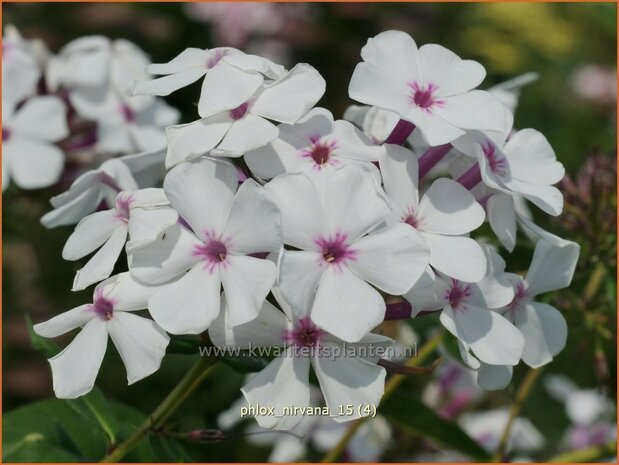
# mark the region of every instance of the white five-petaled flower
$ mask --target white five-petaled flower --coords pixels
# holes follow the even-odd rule
[[[564,317],[556,308],[550,305],[534,301],[537,295],[547,292],[568,287],[572,279],[580,251],[580,247],[576,243],[565,241],[560,245],[541,239],[537,244],[529,270],[525,278],[512,274],[509,277],[514,287],[515,294],[513,299],[506,308],[505,316],[513,322],[523,335],[525,340],[524,351],[522,357],[523,362],[535,369],[548,363],[565,347],[567,335],[567,325]]]
[[[92,388],[106,351],[108,335],[110,336],[120,355],[126,368],[128,383],[132,384],[150,375],[158,369],[169,341],[167,334],[152,320],[135,315],[129,312],[145,309],[147,305],[147,299],[153,290],[134,281],[127,272],[114,276],[99,284],[94,291],[93,303],[80,306],[59,315],[45,322],[34,325],[34,331],[41,336],[50,338],[59,336],[79,327],[83,328],[65,349],[49,360],[52,370],[54,392],[58,398],[76,398],[89,392]]]
[[[368,354],[368,359],[357,356],[347,351],[344,341],[318,327],[301,311],[292,311],[280,297],[278,290],[274,288],[274,293],[284,312],[265,301],[257,318],[243,325],[233,326],[229,322],[230,312],[222,311],[220,316],[209,329],[209,335],[215,346],[252,347],[279,347],[283,353],[249,381],[241,390],[250,405],[257,404],[274,408],[275,415],[256,415],[257,422],[262,427],[276,429],[291,429],[303,419],[302,415],[284,415],[283,408],[291,406],[306,407],[311,406],[309,374],[311,365],[315,372],[328,407],[337,422],[351,421],[362,416],[364,406],[378,404],[384,392],[385,369],[376,364],[377,357],[373,357],[371,346],[384,349],[392,345],[393,340],[377,334],[367,334],[354,346],[362,353]],[[339,415],[341,405],[353,405],[352,415]],[[338,302],[333,301],[332,311],[337,312]]]
[[[218,315],[221,289],[222,285],[228,301],[231,321],[235,324],[244,323],[256,317],[263,302],[276,279],[277,269],[273,261],[252,257],[251,254],[278,251],[282,245],[280,215],[276,205],[269,199],[266,192],[254,180],[248,180],[238,188],[236,169],[226,161],[206,158],[181,164],[169,172],[164,181],[164,188],[167,198],[191,230],[181,225],[175,225],[166,230],[161,239],[145,246],[128,250],[130,270],[136,279],[149,284],[160,284],[179,278],[149,299],[149,310],[157,322],[167,331],[174,334],[194,334],[203,332]]]
[[[386,307],[383,297],[372,285],[389,294],[400,295],[409,290],[421,276],[428,264],[429,252],[418,233],[413,228],[399,224],[377,229],[387,218],[390,213],[386,197],[370,171],[358,165],[346,165],[334,171],[315,184],[306,174],[283,174],[266,184],[266,188],[280,209],[285,243],[300,250],[285,250],[280,259],[279,287],[294,311],[305,312],[308,305],[312,306],[310,317],[314,323],[330,333],[348,342],[357,342],[373,328],[383,321]]]
[[[347,121],[339,120],[334,122],[332,114],[327,109],[316,107],[294,125],[284,124],[279,125],[279,136],[269,144],[245,154],[245,161],[253,173],[260,178],[269,179],[286,172],[304,172],[310,175],[328,173],[333,169],[349,163],[360,163],[370,167],[372,162],[378,161],[381,148],[371,144],[364,134]]]
[[[66,120],[66,108],[62,100],[54,96],[31,97],[23,106],[16,109],[10,102],[3,102],[2,143],[3,154],[2,161],[2,186],[3,190],[7,188],[11,178],[20,187],[24,189],[36,189],[49,186],[57,182],[62,172],[65,160],[64,153],[54,144],[69,135]]]
[[[473,239],[465,236],[483,223],[485,215],[483,209],[466,189],[455,181],[444,178],[436,179],[420,199],[418,173],[418,162],[415,154],[403,147],[390,144],[385,146],[385,151],[380,161],[380,166],[387,195],[393,207],[393,220],[408,224],[418,232],[430,249],[430,265],[439,272],[456,279],[469,282],[479,282],[486,274],[486,258],[480,245]]]
[[[468,283],[438,275],[430,289],[413,289],[404,296],[412,305],[412,316],[416,316],[420,311],[441,310],[440,320],[444,327],[458,339],[458,343],[463,361],[473,369],[480,369],[480,361],[490,365],[516,365],[522,356],[524,345],[524,338],[518,329],[510,321],[495,310],[502,308],[514,299],[514,291],[508,278],[504,272],[505,264],[501,257],[491,249],[485,247],[488,261],[486,278],[477,283]]]
[[[237,104],[238,100],[221,98],[201,112],[201,119],[191,123],[167,127],[168,147],[166,165],[170,167],[180,162],[206,154],[230,157],[239,157],[245,153],[266,145],[278,136],[279,130],[270,120],[293,125],[310,110],[322,96],[325,90],[325,82],[321,75],[312,67],[306,64],[299,64],[276,80],[266,80],[259,85],[245,100]],[[231,79],[219,92],[237,97],[248,84],[244,82],[238,83]],[[218,92],[217,88],[204,86],[209,95]]]
[[[133,247],[142,246],[150,241],[156,240],[163,231],[177,221],[178,213],[169,204],[162,189],[150,188],[131,192],[126,190],[117,195],[114,208],[93,213],[80,221],[66,243],[62,253],[64,260],[77,260],[100,248],[76,274],[72,291],[83,290],[90,285],[108,277],[112,272],[115,264],[129,236]]]
[[[355,68],[349,87],[349,96],[357,101],[396,112],[404,119],[414,124],[431,146],[443,145],[463,135],[465,129],[492,130],[502,131],[505,124],[503,107],[498,99],[488,92],[473,89],[483,81],[486,73],[482,65],[474,61],[462,59],[444,47],[433,44],[427,44],[419,48],[408,34],[398,31],[386,31],[369,40],[360,53],[364,61]]]

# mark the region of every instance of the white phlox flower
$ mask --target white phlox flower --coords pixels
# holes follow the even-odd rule
[[[311,406],[309,374],[311,365],[316,374],[330,414],[338,422],[352,421],[367,413],[362,408],[368,405],[378,405],[383,393],[386,370],[375,363],[377,359],[368,359],[349,354],[343,341],[314,324],[307,315],[289,308],[275,289],[274,294],[284,311],[279,310],[266,300],[257,318],[245,324],[232,326],[230,320],[230,312],[222,309],[219,318],[209,327],[209,335],[214,344],[220,347],[270,347],[281,348],[281,355],[277,357],[264,369],[252,378],[241,390],[249,405],[261,405],[273,408],[274,415],[256,415],[256,420],[261,427],[275,429],[289,429],[301,422],[303,414],[285,414],[284,407],[307,407]],[[369,333],[353,346],[358,349],[363,346],[388,347],[394,342],[387,337]],[[342,415],[339,407],[344,405],[353,405],[353,413]],[[222,298],[222,307],[226,307],[226,300]],[[371,350],[366,348],[365,353],[372,354]]]
[[[246,181],[238,188],[236,168],[226,161],[204,158],[196,161],[182,163],[169,172],[164,181],[165,194],[186,225],[177,224],[167,229],[160,239],[144,246],[128,250],[129,269],[135,278],[147,284],[159,284],[178,279],[149,299],[149,309],[155,320],[167,331],[174,334],[195,334],[203,332],[217,316],[220,309],[219,301],[222,285],[227,298],[232,324],[241,324],[255,318],[277,275],[276,265],[272,261],[254,257],[250,254],[278,251],[282,245],[281,223],[278,208],[269,198],[265,190],[253,180]]]
[[[54,96],[41,96],[29,99],[21,106],[16,108],[9,102],[3,101],[2,110],[2,184],[3,191],[7,188],[11,179],[20,187],[24,189],[36,189],[50,186],[57,182],[63,170],[65,159],[64,153],[54,143],[64,139],[68,134],[66,119],[66,108],[62,100]]]
[[[331,112],[323,108],[316,107],[295,124],[279,124],[279,136],[267,145],[245,154],[245,161],[253,173],[259,178],[270,179],[282,173],[304,172],[311,175],[327,173],[336,168],[351,163],[360,163],[373,168],[371,163],[379,160],[381,147],[372,145],[364,134],[347,121],[341,120],[334,121]]]
[[[436,146],[451,142],[462,135],[468,129],[502,131],[505,125],[503,108],[499,100],[490,93],[475,89],[485,78],[486,72],[482,65],[472,60],[463,60],[448,49],[435,44],[426,44],[419,48],[408,34],[398,31],[386,31],[368,40],[360,53],[364,61],[355,68],[349,87],[349,95],[354,100],[395,112],[403,119],[412,123],[418,128],[429,145]]]
[[[77,260],[99,249],[80,270],[76,272],[72,291],[81,290],[108,277],[112,273],[115,264],[123,249],[128,238],[130,238],[132,247],[138,247],[158,239],[165,229],[177,222],[178,214],[169,204],[162,189],[150,188],[136,191],[122,191],[117,195],[114,208],[93,213],[80,221],[64,246],[62,255],[65,260]]]
[[[55,397],[71,399],[87,394],[93,388],[96,377],[106,352],[108,334],[118,351],[127,371],[128,384],[132,384],[150,375],[158,369],[169,341],[169,336],[153,321],[130,312],[146,309],[147,300],[153,289],[142,285],[133,280],[128,273],[121,273],[102,282],[94,290],[93,303],[80,306],[59,315],[45,322],[34,325],[33,329],[40,336],[51,338],[59,336],[77,328],[82,328],[71,343],[61,352],[49,360],[52,369]]]
[[[391,295],[401,295],[410,289],[422,275],[428,264],[429,252],[418,232],[406,225],[397,224],[381,228],[390,213],[386,197],[370,170],[358,165],[345,165],[319,180],[316,184],[305,174],[283,174],[269,182],[265,187],[281,211],[284,242],[298,250],[285,250],[280,258],[278,287],[295,312],[307,313],[307,307],[311,305],[310,318],[317,326],[348,342],[355,342],[384,320],[386,305],[383,297],[373,286]]]

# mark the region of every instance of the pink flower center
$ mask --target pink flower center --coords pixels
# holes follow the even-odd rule
[[[415,81],[408,84],[411,89],[410,100],[411,103],[424,110],[429,111],[434,106],[441,106],[444,102],[435,98],[436,86],[432,84],[428,84],[424,87]]]
[[[347,241],[347,235],[339,232],[332,238],[324,238],[322,237],[316,240],[316,244],[320,247],[324,261],[328,264],[339,265],[347,261],[356,259],[357,251],[351,248]]]
[[[210,69],[217,65],[221,59],[225,56],[226,52],[222,50],[215,50],[209,57],[207,60],[207,69]]]
[[[463,309],[465,308],[466,299],[472,294],[471,286],[460,282],[452,278],[452,282],[451,286],[444,296],[454,310]]]
[[[246,114],[249,108],[249,102],[245,102],[240,105],[234,109],[230,110],[230,117],[235,121],[240,119],[244,117]]]
[[[519,282],[516,287],[514,297],[512,301],[508,306],[508,310],[512,315],[520,311],[523,307],[523,301],[527,299],[529,295],[529,291],[528,290],[523,282]]]
[[[120,111],[124,119],[127,123],[135,122],[136,118],[136,114],[135,113],[130,107],[126,105],[122,105],[120,108]]]
[[[309,148],[303,149],[301,155],[305,158],[311,158],[318,168],[320,168],[324,165],[327,164],[336,165],[336,160],[331,158],[332,153],[337,147],[337,142],[333,141],[329,142],[321,142],[318,137],[310,137],[312,144]]]
[[[105,321],[109,321],[113,316],[114,308],[113,310],[114,303],[112,300],[104,296],[102,289],[97,289],[95,296],[94,303],[90,306],[90,310],[94,312],[98,318]]]
[[[505,175],[506,161],[504,157],[496,150],[496,146],[491,142],[487,142],[486,144],[482,145],[482,150],[485,156],[487,162],[492,172],[499,175]]]
[[[130,211],[131,204],[132,204],[134,199],[133,195],[124,195],[122,196],[118,196],[116,200],[116,218],[120,221],[125,222],[125,223],[129,221]]]
[[[324,331],[319,328],[307,317],[297,321],[293,329],[287,331],[284,335],[284,340],[289,343],[301,347],[305,347],[314,348],[318,346],[320,340],[325,333]]]
[[[409,213],[403,218],[403,222],[411,226],[416,229],[419,227],[419,220],[413,212]]]
[[[11,133],[10,129],[2,128],[2,140],[4,141],[8,141],[11,137]]]
[[[205,261],[207,269],[211,272],[219,265],[225,265],[227,262],[228,250],[225,242],[220,239],[211,238],[205,243],[194,247],[193,255],[196,256]]]

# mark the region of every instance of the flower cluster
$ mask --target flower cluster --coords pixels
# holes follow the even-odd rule
[[[289,429],[302,422],[302,416],[281,414],[287,406],[312,406],[310,373],[313,369],[332,418],[342,423],[371,413],[363,407],[379,405],[388,368],[396,362],[386,363],[360,349],[395,344],[379,330],[384,320],[408,320],[432,314],[457,340],[463,362],[478,373],[477,381],[485,390],[505,388],[517,363],[538,367],[550,362],[566,345],[567,326],[560,312],[536,296],[570,285],[580,247],[535,225],[526,202],[553,216],[562,213],[562,195],[554,186],[565,174],[545,136],[533,129],[513,130],[513,108],[524,79],[486,91],[478,89],[486,74],[483,66],[432,43],[419,47],[406,32],[388,31],[371,38],[363,48],[349,86],[350,98],[368,106],[352,106],[341,121],[317,105],[325,90],[325,80],[307,63],[288,68],[232,48],[187,49],[167,63],[136,67],[136,49],[125,42],[92,38],[69,45],[52,62],[50,80],[71,87],[68,97],[73,106],[86,114],[101,101],[117,114],[101,125],[110,142],[148,152],[109,160],[76,180],[67,192],[51,199],[55,209],[42,220],[48,226],[79,222],[63,250],[63,258],[74,261],[97,251],[76,274],[73,289],[83,289],[98,282],[92,302],[34,326],[36,333],[50,338],[82,326],[73,343],[51,360],[56,396],[73,399],[91,390],[110,334],[127,368],[129,384],[158,369],[169,335],[207,334],[218,347],[284,347],[283,351],[241,389],[248,404],[272,408],[274,415],[255,415],[260,427]],[[178,125],[156,114],[166,108],[157,98],[201,80],[196,121]],[[537,243],[527,275],[506,272],[506,262],[479,229],[486,221],[508,253],[516,246],[517,228]],[[147,134],[166,125],[165,176],[162,187],[157,184],[146,142],[156,141]],[[128,271],[110,277],[122,251],[126,250]],[[324,355],[343,345],[358,351],[335,357]],[[128,312],[147,308],[152,320]],[[118,97],[130,88],[136,97]],[[103,99],[100,85],[112,93]],[[108,209],[94,212],[102,200]]]

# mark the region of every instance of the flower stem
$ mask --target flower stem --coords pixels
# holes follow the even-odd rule
[[[214,368],[214,359],[206,357],[201,357],[199,361],[190,369],[176,386],[153,412],[149,416],[135,432],[126,440],[112,449],[101,461],[103,463],[112,463],[120,461],[126,454],[130,452],[147,433],[161,427],[166,421],[178,408],[212,372]]]
[[[565,463],[586,462],[588,463],[597,462],[605,458],[612,458],[616,457],[617,449],[617,441],[614,440],[604,444],[576,450],[564,453],[553,457],[547,460],[550,463]]]
[[[435,166],[439,163],[446,154],[450,151],[453,146],[450,143],[442,145],[428,148],[419,158],[419,163],[418,178],[421,179]]]
[[[473,189],[474,187],[482,181],[480,169],[479,165],[480,164],[476,163],[470,168],[455,181],[459,183],[469,190]]]
[[[400,145],[404,144],[410,135],[414,130],[416,126],[412,123],[406,120],[400,119],[392,131],[384,142],[384,143],[389,144],[395,144]]]
[[[361,426],[369,417],[363,417],[358,419],[351,425],[335,447],[325,455],[321,461],[323,463],[334,463],[344,451],[348,443]],[[415,356],[408,359],[404,366],[409,367],[417,367],[427,359],[436,349],[440,343],[445,332],[441,330],[423,345]],[[382,401],[389,397],[406,378],[405,375],[393,374],[386,383],[383,396]]]
[[[542,372],[542,368],[537,368],[535,369],[530,369],[519,387],[512,405],[510,409],[510,416],[501,436],[498,447],[493,457],[493,462],[503,462],[511,430],[516,419],[526,399],[537,379]]]

